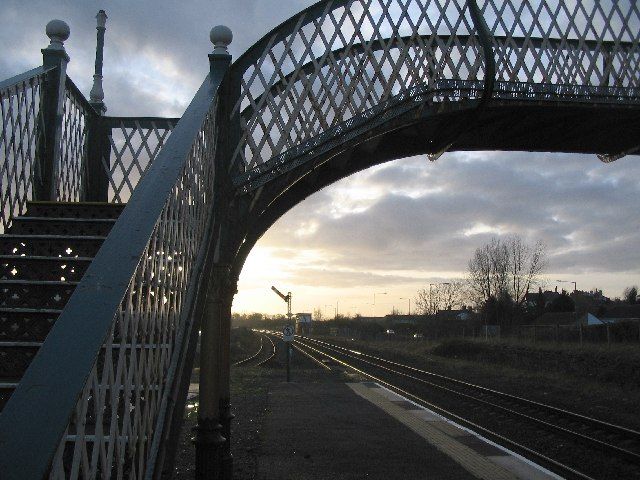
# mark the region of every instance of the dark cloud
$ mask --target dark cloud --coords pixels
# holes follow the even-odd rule
[[[297,247],[337,252],[341,255],[336,267],[390,270],[465,271],[468,260],[475,249],[499,234],[520,234],[530,242],[540,240],[546,243],[550,261],[549,270],[559,272],[637,272],[640,264],[640,234],[638,218],[640,207],[637,178],[637,157],[622,159],[616,164],[604,165],[593,156],[509,153],[467,154],[459,153],[442,157],[437,163],[429,163],[423,158],[404,159],[369,172],[357,174],[309,198],[284,217],[264,238],[264,245],[281,245],[287,242]],[[336,217],[332,216],[332,201],[351,185],[363,184],[385,191],[364,210]],[[306,235],[295,235],[309,223],[315,223],[315,233]],[[484,226],[492,230],[483,233]]]
[[[234,31],[234,40],[230,48],[232,55],[236,58],[271,29],[298,11],[314,2],[308,1],[282,0],[276,3],[248,0],[224,0],[218,1],[192,0],[186,3],[163,0],[151,2],[126,2],[122,0],[105,1],[35,0],[24,2],[5,0],[2,7],[2,27],[0,31],[0,42],[3,46],[3,57],[0,61],[0,79],[5,79],[41,64],[40,49],[46,47],[48,40],[44,33],[45,24],[54,17],[66,21],[71,28],[71,35],[65,45],[71,60],[69,71],[75,83],[87,94],[91,87],[95,49],[95,15],[100,8],[105,9],[108,15],[106,37],[104,76],[105,99],[112,115],[130,115],[140,111],[145,115],[165,115],[167,110],[179,117],[208,71],[208,54],[213,49],[209,39],[209,30],[216,24],[226,24]],[[148,99],[156,82],[168,90],[175,90],[176,98],[169,108],[164,104]]]

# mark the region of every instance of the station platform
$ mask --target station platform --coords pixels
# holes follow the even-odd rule
[[[262,480],[281,479],[361,479],[452,480],[477,478],[491,480],[533,479],[531,480],[561,478],[500,447],[375,383],[363,381],[344,381],[344,377],[328,374],[312,381],[279,382],[270,386],[262,445],[258,460],[258,478]]]

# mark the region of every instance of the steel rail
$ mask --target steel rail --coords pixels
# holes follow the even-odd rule
[[[265,364],[274,358],[276,354],[276,347],[272,339],[267,335],[266,334],[266,338],[270,341],[272,347],[272,351],[270,356],[267,358],[256,364],[256,366],[261,366]]]
[[[518,452],[523,452],[536,458],[547,465],[560,470],[565,474],[569,474],[576,478],[587,480],[595,480],[594,478],[576,470],[543,454],[512,440],[456,414],[430,402],[414,394],[365,371],[358,368],[354,365],[349,363],[309,345],[305,345],[310,349],[382,385],[413,400],[420,405],[425,406],[435,411],[448,419],[453,419],[465,426],[479,432],[493,440],[497,440]]]
[[[331,371],[332,369],[327,365],[304,349],[304,347],[309,348],[298,340],[294,340],[293,344],[293,348],[297,350],[325,369]]]
[[[624,448],[612,444],[569,429],[512,409],[473,396],[423,379],[361,358],[366,355],[359,352],[355,356],[347,353],[341,353],[348,357],[353,358],[378,368],[382,369],[394,374],[402,376],[468,399],[472,401],[501,411],[537,424],[549,429],[555,430],[571,437],[574,437],[586,443],[594,444],[601,448],[612,451],[621,456],[635,463],[640,464],[640,455]],[[325,347],[334,351],[345,350],[349,351],[343,347],[334,348],[325,342],[321,342]],[[402,364],[394,364],[398,367]]]
[[[544,409],[555,414],[566,416],[576,420],[591,424],[594,427],[603,429],[611,433],[620,434],[624,434],[632,437],[636,440],[640,441],[640,431],[635,430],[574,412],[564,409],[493,389],[418,368],[372,355],[361,352],[357,354],[409,370],[434,377],[471,388],[515,401],[532,407]],[[341,346],[332,344],[315,339],[309,339],[309,340],[325,344],[340,349],[355,353],[354,351]]]
[[[239,366],[249,362],[259,356],[263,350],[264,339],[264,335],[260,335],[260,345],[258,351],[252,355],[232,364],[232,366]]]

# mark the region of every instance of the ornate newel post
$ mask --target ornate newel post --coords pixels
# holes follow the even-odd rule
[[[223,423],[227,424],[229,397],[228,391],[229,335],[228,295],[229,265],[219,263],[219,247],[222,237],[217,237],[209,247],[214,263],[209,274],[208,289],[201,327],[198,425],[195,429],[196,465],[196,480],[214,480],[231,478],[230,454],[226,454],[226,438],[222,435]],[[215,47],[213,53],[209,55],[211,72],[218,68],[227,67],[230,59],[227,47],[232,42],[232,33],[227,27],[217,26],[210,31],[210,38]],[[216,175],[223,175],[222,171],[216,168]],[[224,133],[220,141],[224,144]]]
[[[104,124],[102,117],[107,110],[104,100],[104,93],[102,83],[103,77],[102,73],[103,63],[104,42],[107,16],[104,10],[100,10],[96,16],[97,22],[97,35],[95,65],[92,88],[90,92],[90,103],[97,114],[89,116],[88,123],[87,146],[87,155],[84,173],[83,190],[83,201],[99,201],[104,202],[108,201],[108,189],[109,183],[108,174],[110,153],[109,130]]]
[[[44,68],[56,67],[46,74],[46,79],[41,91],[42,99],[41,114],[43,129],[39,134],[34,171],[34,185],[33,196],[34,200],[56,201],[56,179],[57,169],[60,162],[60,143],[62,135],[63,110],[65,95],[66,68],[70,59],[64,48],[64,43],[70,36],[70,27],[63,20],[51,20],[46,26],[46,34],[50,40],[49,46],[42,50]]]

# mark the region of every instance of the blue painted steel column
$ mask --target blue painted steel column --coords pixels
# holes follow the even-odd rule
[[[195,476],[197,480],[218,480],[229,478],[231,466],[227,462],[223,462],[224,445],[227,440],[222,434],[222,421],[221,406],[223,402],[222,380],[225,355],[228,359],[228,345],[227,308],[225,302],[229,272],[229,265],[221,263],[219,257],[223,229],[216,229],[208,249],[215,262],[210,272],[209,285],[201,327],[198,424],[195,430],[194,441],[196,452]],[[219,95],[216,121],[219,125],[216,158],[214,203],[216,210],[217,223],[228,216],[227,205],[215,201],[220,196],[220,180],[224,169],[217,168],[221,156],[228,149],[225,120],[227,107],[225,95]],[[209,55],[211,76],[214,79],[214,72],[226,69],[231,61],[226,47],[232,42],[232,33],[227,27],[217,26],[212,29],[210,37],[215,46],[214,52]]]
[[[221,435],[220,410],[219,406],[220,388],[219,363],[221,342],[222,318],[222,284],[226,276],[226,269],[218,267],[211,268],[208,291],[201,326],[198,425],[194,428],[195,436],[193,440],[196,452],[195,467],[195,479],[200,480],[222,479],[222,446],[226,439]]]
[[[38,137],[35,159],[33,196],[34,200],[56,201],[56,177],[61,155],[60,146],[62,134],[63,110],[65,95],[66,70],[69,59],[63,44],[70,35],[70,30],[67,24],[60,20],[51,20],[46,27],[46,33],[50,40],[50,45],[42,50],[43,58],[43,64],[44,68],[57,67],[47,73],[45,83],[42,88],[42,105],[39,119],[41,130]]]

